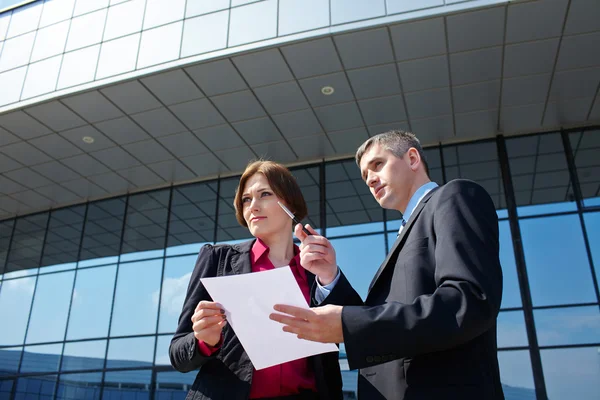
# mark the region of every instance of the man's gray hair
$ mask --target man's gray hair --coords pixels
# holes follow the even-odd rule
[[[418,151],[428,176],[429,176],[429,170],[423,149],[417,137],[413,133],[401,130],[392,130],[387,132],[381,133],[370,138],[359,147],[356,153],[355,160],[360,169],[360,162],[364,154],[372,145],[377,144],[389,151],[397,157],[401,159],[412,146]]]

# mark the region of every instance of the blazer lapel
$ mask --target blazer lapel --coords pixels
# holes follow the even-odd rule
[[[252,267],[251,263],[250,252],[255,241],[256,240],[249,240],[251,241],[244,242],[237,245],[231,247],[237,252],[231,256],[231,268],[234,274],[243,274],[252,272]]]
[[[411,228],[433,193],[438,188],[434,188],[421,200],[411,215],[404,228],[397,238],[385,259],[376,273],[369,287],[369,295],[376,282],[390,262],[396,258],[395,256],[401,249]]]

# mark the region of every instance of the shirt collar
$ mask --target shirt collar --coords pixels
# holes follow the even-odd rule
[[[428,182],[420,187],[413,195],[410,200],[403,215],[403,219],[407,222],[415,209],[426,194],[438,186],[438,184],[434,182]]]
[[[251,252],[251,260],[252,264],[256,263],[260,258],[264,256],[268,256],[269,248],[261,239],[257,238],[252,247]],[[300,251],[298,246],[294,244],[294,258],[290,261],[295,263],[296,265],[300,266],[299,255]]]

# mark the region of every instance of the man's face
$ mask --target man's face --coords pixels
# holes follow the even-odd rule
[[[388,209],[393,209],[404,212],[410,198],[410,189],[412,184],[413,174],[406,156],[399,158],[378,144],[373,144],[364,154],[360,162],[360,167],[362,178],[369,187],[372,194],[381,207]]]

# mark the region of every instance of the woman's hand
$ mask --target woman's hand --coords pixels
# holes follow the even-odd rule
[[[313,234],[307,235],[303,232],[301,224],[297,224],[294,231],[296,236],[302,243],[300,247],[300,255],[301,265],[307,270],[317,276],[321,285],[327,285],[333,281],[337,276],[338,268],[336,262],[336,255],[333,247],[328,239],[319,235],[309,224],[305,225],[306,229]]]
[[[215,302],[205,301],[200,301],[197,306],[193,315],[191,318],[193,325],[193,329],[194,335],[197,340],[202,341],[212,347],[216,346],[220,340],[223,327],[227,324],[225,312],[221,305]]]

